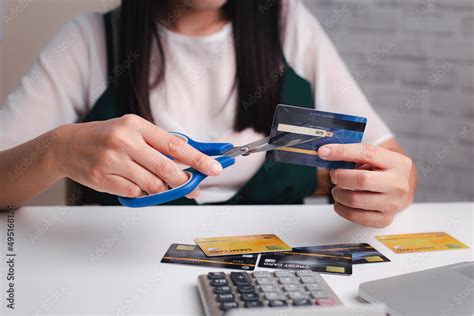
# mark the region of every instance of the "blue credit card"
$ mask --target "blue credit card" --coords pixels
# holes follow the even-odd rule
[[[390,262],[390,259],[389,259],[373,247],[367,243],[354,243],[352,244],[344,244],[324,245],[308,247],[304,247],[292,248],[295,250],[302,252],[306,251],[313,252],[311,251],[324,252],[333,252],[352,255],[352,264],[362,264],[371,263],[386,262]]]
[[[353,169],[356,163],[343,161],[328,161],[321,159],[318,155],[317,150],[323,145],[335,143],[345,144],[361,142],[367,122],[367,119],[363,117],[327,112],[318,111],[313,109],[304,108],[286,105],[278,105],[275,112],[270,137],[270,144],[278,144],[287,142],[298,139],[306,140],[306,142],[290,147],[283,147],[269,152],[269,158],[279,162],[332,169]]]

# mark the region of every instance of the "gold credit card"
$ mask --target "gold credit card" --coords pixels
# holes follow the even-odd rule
[[[196,243],[206,255],[211,257],[216,256],[222,256],[244,254],[275,252],[293,250],[288,245],[275,235],[271,234],[266,234],[262,235],[232,236],[223,237],[201,238],[193,239]]]
[[[406,234],[394,235],[376,236],[375,238],[381,242],[393,251],[399,254],[403,253],[426,252],[444,250],[465,249],[469,247],[445,232],[430,232],[428,233],[422,233]]]

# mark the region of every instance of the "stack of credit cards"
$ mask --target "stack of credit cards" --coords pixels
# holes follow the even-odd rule
[[[334,169],[338,168],[345,169],[351,169],[355,167],[355,163],[342,161],[327,161],[319,158],[317,151],[321,146],[332,143],[339,143],[343,144],[354,143],[361,143],[366,125],[367,119],[362,117],[319,111],[312,109],[298,107],[285,105],[278,105],[275,112],[272,127],[270,134],[270,144],[274,144],[285,143],[291,140],[302,139],[307,141],[295,146],[289,147],[284,147],[268,152],[268,157],[276,161],[293,164]]]
[[[172,244],[165,255],[161,262],[164,263],[172,263],[229,268],[245,270],[254,270],[257,262],[258,254],[260,253],[280,251],[289,251],[293,249],[274,234],[264,234],[260,235],[236,236],[201,238],[194,239],[197,245],[177,244]]]
[[[221,237],[213,238],[200,238],[195,240],[199,245],[181,244],[172,244],[161,261],[163,263],[169,263],[245,270],[249,271],[254,270],[256,266],[264,268],[298,270],[311,270],[317,272],[344,275],[352,275],[352,265],[366,263],[389,262],[390,260],[367,243],[326,245],[318,246],[290,248],[275,235],[254,235],[250,236]],[[246,239],[248,244],[245,249],[241,246],[234,248]],[[218,254],[214,253],[210,255],[209,250],[221,249]],[[227,255],[233,251],[240,253],[236,255]],[[265,248],[270,245],[271,250]],[[260,261],[257,260],[260,253]]]

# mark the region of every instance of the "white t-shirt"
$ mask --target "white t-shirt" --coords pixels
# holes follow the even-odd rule
[[[5,105],[0,111],[0,151],[23,143],[59,126],[80,121],[105,90],[107,69],[105,35],[102,15],[98,13],[86,13],[75,18],[64,26],[40,55],[36,63],[23,79],[17,90],[8,97]],[[183,132],[198,141],[230,142],[238,146],[264,137],[250,128],[237,133],[233,129],[237,96],[236,91],[233,87],[236,69],[232,32],[232,26],[229,22],[222,29],[208,36],[194,37],[177,34],[160,27],[166,60],[165,81],[150,92],[151,109],[156,124],[166,130]],[[317,21],[300,1],[288,1],[288,14],[284,39],[284,53],[289,64],[299,75],[310,82],[314,91],[315,109],[368,117],[364,141],[379,144],[393,137],[386,125],[374,111],[350,74],[330,40]],[[209,177],[202,185],[199,203],[223,201],[233,196],[256,172],[264,162],[264,153],[239,158],[236,164],[217,177]]]

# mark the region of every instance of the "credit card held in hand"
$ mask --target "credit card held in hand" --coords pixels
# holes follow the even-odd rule
[[[271,130],[269,144],[275,144],[284,143],[289,140],[307,138],[308,141],[292,147],[283,147],[269,152],[267,157],[279,162],[332,169],[351,169],[355,167],[355,163],[342,161],[328,161],[321,159],[318,155],[317,150],[324,145],[334,143],[346,144],[353,143],[361,143],[367,122],[367,119],[363,117],[319,111],[312,109],[298,107],[286,105],[278,105],[276,109]]]
[[[224,256],[241,254],[264,253],[268,252],[287,251],[292,249],[278,237],[272,234],[265,234],[263,235],[231,236],[225,237],[200,238],[194,239],[195,242],[207,256],[211,257],[216,256]]]

